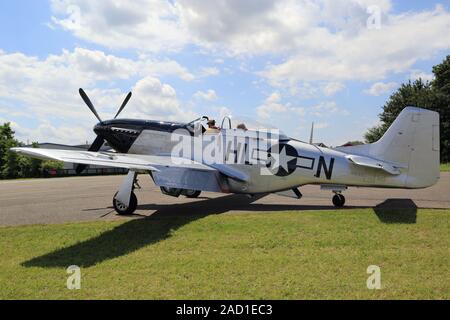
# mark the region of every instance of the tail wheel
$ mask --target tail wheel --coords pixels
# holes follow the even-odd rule
[[[345,202],[345,197],[341,194],[337,194],[333,196],[332,201],[335,207],[340,208],[344,206]]]
[[[131,191],[130,198],[130,202],[128,206],[122,203],[116,199],[117,193],[114,195],[113,200],[113,206],[116,212],[120,215],[129,215],[133,214],[137,207],[138,202],[136,196],[133,191],[132,193]]]
[[[186,190],[185,189],[184,194],[187,198],[195,198],[200,197],[198,196],[202,193],[201,192],[200,190]]]

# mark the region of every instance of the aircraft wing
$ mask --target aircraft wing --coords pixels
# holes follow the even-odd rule
[[[134,170],[139,170],[160,171],[166,168],[182,168],[199,170],[204,171],[215,171],[217,170],[204,164],[186,159],[167,156],[139,155],[135,154],[124,154],[109,152],[101,152],[79,151],[52,149],[30,148],[12,148],[11,150],[18,153],[41,159],[49,159],[72,163],[94,165],[123,168]]]
[[[392,175],[397,175],[401,174],[400,167],[390,163],[385,162],[372,158],[363,156],[355,155],[347,155],[346,158],[352,163],[359,166],[368,167],[382,170]]]

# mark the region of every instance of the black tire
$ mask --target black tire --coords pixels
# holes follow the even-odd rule
[[[185,189],[184,194],[187,198],[196,198],[200,196],[201,192],[202,191],[196,190],[186,190]]]
[[[345,202],[345,197],[341,194],[337,194],[333,196],[332,201],[335,207],[340,208],[342,208],[344,206]]]
[[[160,189],[163,194],[175,197],[179,197],[180,195],[183,191],[183,189],[174,188],[166,187],[160,187]]]
[[[113,200],[113,206],[118,215],[129,215],[133,214],[137,207],[138,203],[136,195],[132,191],[130,197],[130,202],[129,206],[126,206],[120,203],[116,198],[118,192],[114,195]]]

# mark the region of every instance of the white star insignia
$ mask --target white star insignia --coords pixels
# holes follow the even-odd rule
[[[280,167],[284,169],[284,170],[288,172],[289,170],[288,165],[291,160],[296,159],[296,157],[290,156],[286,154],[286,149],[287,148],[283,147],[282,148],[278,154],[275,154],[271,153],[270,159],[271,169],[275,169]]]

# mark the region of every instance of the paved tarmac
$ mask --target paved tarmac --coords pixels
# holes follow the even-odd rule
[[[82,221],[95,221],[139,218],[152,215],[162,216],[179,215],[204,215],[234,212],[260,212],[269,211],[334,209],[331,203],[332,192],[328,191],[321,191],[318,186],[306,186],[301,188],[304,197],[300,200],[274,195],[251,198],[241,195],[228,195],[212,193],[203,193],[198,199],[188,199],[182,196],[175,198],[163,195],[147,175],[139,175],[139,181],[143,189],[135,191],[140,205],[133,217],[118,217],[112,207],[112,198],[124,176],[73,177],[65,178],[0,181],[0,226],[64,223]],[[442,173],[439,183],[430,188],[418,190],[360,188],[350,188],[344,194],[346,198],[346,208],[365,207],[406,207],[450,209],[450,173]]]

